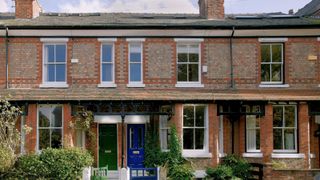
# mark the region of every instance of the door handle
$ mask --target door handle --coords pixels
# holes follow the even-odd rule
[[[109,150],[105,150],[105,153],[111,153],[113,151]]]

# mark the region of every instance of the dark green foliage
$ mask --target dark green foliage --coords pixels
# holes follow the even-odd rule
[[[14,168],[9,174],[9,178],[26,179],[36,179],[40,178],[51,179],[76,179],[81,177],[83,169],[88,166],[91,166],[93,162],[93,158],[87,151],[77,148],[73,148],[71,149],[46,149],[41,152],[41,154],[25,155],[20,157],[17,161]]]
[[[224,165],[220,165],[216,168],[208,168],[206,171],[207,176],[213,178],[215,180],[227,180],[232,179],[233,175],[233,171],[231,167]]]
[[[5,173],[10,169],[11,169],[15,161],[15,156],[13,152],[9,148],[0,146],[0,180],[4,173]]]
[[[172,126],[170,130],[171,134],[170,135],[169,143],[170,151],[168,153],[168,161],[169,165],[172,164],[179,164],[183,163],[184,159],[182,156],[182,150],[181,146],[177,133],[176,127]]]
[[[251,170],[251,166],[246,160],[235,155],[228,155],[222,159],[222,163],[216,168],[208,168],[206,172],[207,172],[208,177],[219,180],[226,180],[234,178],[247,179],[248,179],[252,176],[250,170]]]
[[[170,172],[169,178],[173,180],[189,180],[193,179],[193,169],[189,166],[185,164],[174,164],[176,165],[172,165],[169,170]]]
[[[145,144],[145,159],[144,163],[146,167],[155,167],[162,166],[165,164],[166,158],[166,153],[161,151],[160,144],[159,146],[158,134],[150,130],[151,131],[148,131]]]

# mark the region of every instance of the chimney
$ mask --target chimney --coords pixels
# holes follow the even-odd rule
[[[199,4],[200,15],[202,18],[211,19],[223,19],[225,18],[224,9],[224,0],[199,0],[198,4]]]
[[[15,0],[15,14],[16,18],[21,19],[30,19],[38,17],[42,11],[42,9],[38,1],[39,0]]]

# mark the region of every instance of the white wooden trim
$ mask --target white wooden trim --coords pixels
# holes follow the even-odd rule
[[[95,115],[94,118],[94,122],[101,124],[115,124],[123,122],[121,116],[117,115]],[[126,116],[125,117],[125,123],[130,124],[145,124],[149,122],[150,122],[150,116],[146,115],[128,115]]]
[[[206,177],[207,175],[205,171],[206,170],[195,170],[194,174],[193,172],[195,178],[201,178],[201,179]]]
[[[260,84],[259,87],[262,88],[288,88],[291,86],[288,84]]]
[[[204,86],[205,85],[197,82],[197,83],[180,82],[176,82],[178,83],[175,85],[175,87],[182,88],[190,87],[195,88],[203,88]]]
[[[114,43],[109,43],[105,42],[101,44],[100,49],[100,80],[101,84],[97,86],[100,87],[106,87],[106,85],[110,85],[112,87],[117,87],[116,86],[116,85],[114,86],[115,82],[115,47]],[[102,52],[104,44],[105,45],[111,45],[112,47],[112,61],[111,59],[112,63],[112,81],[103,81],[102,78],[102,64],[103,64],[102,60],[103,52]]]
[[[101,42],[116,42],[117,40],[117,38],[98,38],[98,41]]]
[[[262,158],[263,156],[263,154],[261,153],[244,153],[243,152],[242,157],[255,158]]]
[[[259,38],[259,42],[284,42],[288,41],[288,38]]]
[[[113,83],[101,83],[100,85],[99,83],[97,87],[102,88],[116,88],[117,86],[117,84]]]
[[[129,42],[128,49],[128,82],[127,87],[145,87],[144,83],[143,85],[144,77],[143,78],[144,71],[143,73],[144,66],[144,62],[143,49],[144,47],[142,42],[140,41],[129,41],[135,43],[140,43],[141,52],[140,50],[141,56],[141,63],[140,61],[141,67],[141,81],[132,81],[131,83],[130,78],[131,70],[130,66],[131,62],[130,57],[131,50],[130,45],[131,45]],[[133,64],[137,64],[139,63],[133,62]]]
[[[141,83],[131,83],[127,84],[127,87],[130,88],[144,88],[145,86],[145,84]]]
[[[320,41],[320,37],[318,37],[317,40]]]
[[[297,153],[293,154],[289,154],[285,153],[287,154],[277,153],[272,153],[272,158],[305,158],[305,154]]]
[[[192,42],[197,43],[203,42],[205,40],[202,38],[174,38],[175,43],[176,42],[180,42],[185,43],[185,42],[192,43]]]
[[[70,86],[66,83],[64,82],[62,83],[58,83],[54,82],[52,83],[46,82],[44,83],[39,85],[40,88],[67,88]]]
[[[49,43],[65,43],[69,41],[69,38],[40,38],[41,43],[42,42]]]
[[[203,150],[184,150],[182,151],[182,155],[183,157],[196,158],[212,158],[212,154],[210,152]]]
[[[145,40],[145,38],[127,38],[126,41],[129,42],[144,42]]]

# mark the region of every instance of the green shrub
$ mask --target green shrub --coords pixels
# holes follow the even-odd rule
[[[213,178],[215,180],[227,180],[232,179],[233,175],[233,171],[231,167],[229,166],[224,165],[220,165],[216,168],[208,168],[206,171],[207,176]]]
[[[174,165],[169,168],[170,173],[169,174],[169,179],[176,180],[189,180],[193,179],[194,176],[193,171],[191,167],[185,164],[176,164],[178,165]]]
[[[178,164],[182,164],[184,162],[184,158],[182,157],[182,153],[180,141],[178,137],[176,127],[172,126],[170,130],[171,134],[170,132],[169,147],[168,158],[168,162],[169,166],[172,165]]]
[[[93,158],[92,157],[88,152],[78,148],[74,148],[70,149],[49,149],[43,150],[41,154],[40,155],[40,159],[46,166],[50,171],[49,172],[48,177],[55,179],[75,179],[80,176],[81,176],[83,169],[88,166],[91,166],[93,162]]]
[[[11,172],[11,176],[21,179],[24,178],[32,179],[49,177],[48,174],[49,174],[49,170],[44,162],[41,161],[39,155],[33,154],[29,154],[31,155],[24,155],[18,158],[18,159],[13,170]]]
[[[163,166],[165,163],[166,159],[165,152],[161,152],[161,149],[159,143],[158,137],[158,133],[155,132],[151,130],[149,131],[148,132],[146,137],[145,148],[145,158],[144,165],[147,167],[154,167]]]
[[[14,164],[15,160],[15,156],[13,152],[8,148],[4,147],[0,147],[0,175],[3,174],[4,174],[10,169],[11,169]]]

